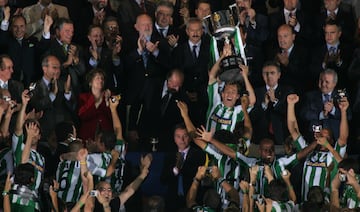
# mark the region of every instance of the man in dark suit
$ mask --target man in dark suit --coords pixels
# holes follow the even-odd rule
[[[127,29],[122,31],[122,35],[126,43],[131,45],[136,44],[136,42],[132,42],[134,38],[137,38],[137,32],[135,28],[134,30],[134,24],[136,23],[137,17],[141,14],[145,14],[149,15],[152,19],[153,20],[155,20],[154,14],[155,16],[156,5],[154,1],[144,0],[122,0],[119,5],[117,14],[119,25],[121,29]],[[135,46],[126,47],[129,45],[125,45],[124,48],[125,52],[127,52],[132,50],[137,47]]]
[[[333,20],[328,20],[324,28],[325,33],[324,37],[326,42],[327,43],[320,46],[313,51],[312,59],[310,68],[314,81],[318,78],[320,72],[328,68],[335,70],[338,76],[338,80],[337,85],[340,89],[345,87],[350,89],[350,85],[347,72],[352,59],[353,47],[340,39],[343,37],[343,30],[337,21]]]
[[[161,182],[168,185],[168,191],[166,197],[166,203],[167,211],[176,211],[182,208],[186,208],[186,203],[185,201],[187,192],[191,185],[196,173],[199,166],[204,165],[205,161],[205,154],[199,149],[190,145],[191,138],[189,136],[184,123],[175,126],[174,136],[174,140],[177,147],[177,151],[172,153],[168,153],[165,160],[161,177]]]
[[[301,9],[297,8],[298,4],[298,0],[283,0],[284,5],[281,9],[269,15],[269,29],[270,33],[269,36],[269,40],[271,44],[276,46],[277,42],[277,31],[280,26],[284,24],[287,24],[292,27],[296,35],[296,41],[303,45],[306,45],[305,39],[307,38],[309,31],[309,27],[308,29],[306,22],[305,15]]]
[[[111,9],[109,5],[107,0],[89,0],[89,2],[83,6],[79,12],[82,14],[78,20],[72,20],[77,23],[75,24],[77,28],[75,32],[77,36],[79,39],[79,44],[84,46],[88,45],[88,43],[86,37],[87,32],[90,25],[102,25],[106,17],[112,16],[116,17],[116,15]]]
[[[280,84],[285,85],[292,86],[299,95],[302,95],[308,85],[307,80],[309,80],[310,73],[308,69],[308,58],[306,49],[302,45],[295,43],[296,35],[292,27],[286,24],[282,24],[277,31],[277,37],[278,43],[277,48],[273,48],[270,54],[269,59],[278,61],[280,65],[281,73]]]
[[[343,35],[341,39],[342,42],[346,42],[352,44],[353,42],[354,35],[356,28],[355,15],[352,7],[348,4],[344,3],[340,0],[324,0],[324,7],[321,9],[320,14],[312,19],[312,23],[314,23],[314,27],[312,37],[314,38],[311,40],[316,41],[313,44],[315,45],[320,43],[321,44],[324,39],[323,35],[324,33],[324,26],[328,20],[333,20],[337,22],[342,29]]]
[[[59,18],[54,24],[55,33],[55,37],[50,38],[50,27],[52,24],[52,19],[50,16],[46,16],[44,24],[44,32],[42,38],[39,43],[39,47],[44,54],[44,55],[49,54],[54,55],[60,61],[61,67],[61,74],[60,78],[65,81],[66,81],[69,74],[71,77],[71,83],[72,95],[77,96],[81,91],[82,83],[84,83],[83,75],[85,74],[85,66],[82,49],[76,44],[72,43],[72,39],[74,34],[74,28],[73,23],[70,19]]]
[[[202,21],[197,18],[191,18],[188,22],[186,31],[189,39],[175,48],[173,53],[174,67],[182,69],[184,72],[184,88],[189,98],[189,111],[191,119],[194,122],[195,126],[199,126],[200,124],[204,124],[207,107],[208,103],[207,94],[208,70],[208,66],[210,55],[210,41],[203,34]]]
[[[167,41],[156,39],[153,32],[153,23],[151,17],[146,14],[143,14],[138,16],[135,27],[138,32],[137,47],[127,54],[126,65],[125,63],[126,70],[130,71],[126,73],[127,81],[127,86],[124,100],[128,106],[129,120],[128,127],[130,140],[134,141],[140,138],[144,141],[154,136],[154,128],[156,128],[153,123],[143,128],[140,133],[137,121],[142,112],[143,114],[149,113],[152,109],[152,105],[153,99],[158,97],[157,91],[160,90],[163,81],[169,68],[169,62],[170,54]]]
[[[274,139],[276,144],[283,144],[284,141],[288,134],[286,122],[286,99],[288,94],[292,93],[292,89],[290,87],[279,84],[279,80],[282,73],[277,63],[273,61],[269,61],[264,63],[263,70],[263,79],[265,82],[265,86],[256,88],[255,90],[256,100],[255,108],[251,112],[250,114],[253,125],[254,132],[253,133],[253,140],[258,143],[261,139],[268,138]]]
[[[94,68],[100,68],[105,71],[106,75],[105,80],[105,88],[108,89],[114,93],[117,94],[124,92],[123,88],[125,85],[123,73],[123,62],[120,58],[120,53],[122,46],[122,39],[119,35],[119,28],[115,17],[113,17],[112,20],[106,19],[104,23],[104,30],[99,26],[93,25],[89,27],[88,38],[91,44],[90,47],[85,49],[85,58],[87,70],[90,70]],[[104,35],[104,31],[106,31],[105,38]]]
[[[41,74],[42,73],[38,73],[39,68],[40,60],[38,56],[38,51],[37,46],[38,42],[36,38],[32,36],[28,37],[25,36],[25,29],[26,23],[24,17],[20,15],[12,16],[11,22],[10,31],[6,30],[0,30],[0,45],[4,47],[2,53],[5,53],[9,55],[14,63],[14,72],[12,78],[23,83],[27,87],[32,82],[40,78]]]
[[[162,1],[158,3],[155,14],[155,22],[153,32],[154,32],[154,36],[158,36],[161,39],[163,39],[168,42],[169,46],[171,50],[178,44],[179,37],[178,33],[171,24],[171,20],[173,13],[173,6],[171,2],[163,1]]]
[[[337,84],[338,77],[336,72],[331,69],[326,69],[320,73],[319,82],[318,84],[319,90],[315,90],[307,93],[303,104],[300,111],[300,117],[306,122],[306,126],[308,130],[308,136],[311,136],[312,128],[313,125],[320,125],[324,128],[330,129],[332,132],[334,140],[337,140],[339,136],[339,130],[341,114],[338,105],[339,98],[337,92],[335,88]],[[349,121],[351,118],[350,109],[348,109],[347,118]]]
[[[29,107],[35,109],[35,111],[43,111],[43,116],[39,120],[42,130],[41,135],[46,140],[55,128],[56,124],[63,121],[73,121],[75,106],[76,97],[72,96],[71,85],[71,80],[69,75],[65,81],[60,78],[60,68],[61,66],[59,61],[54,55],[50,55],[43,58],[42,65],[43,75],[42,79],[36,82],[36,87],[34,91],[32,91],[32,95],[31,99],[29,103]]]
[[[6,89],[10,92],[12,99],[16,101],[17,103],[21,103],[21,95],[24,89],[24,87],[22,83],[18,81],[11,79],[12,78],[13,68],[13,62],[9,56],[2,54],[4,55],[0,55],[0,86],[2,89]]]
[[[236,0],[237,7],[239,8],[240,13],[238,14],[237,21],[239,24],[245,27],[247,35],[247,43],[262,47],[262,46],[267,39],[268,37],[269,32],[268,25],[268,20],[266,16],[256,12],[251,6],[252,4],[252,0]]]

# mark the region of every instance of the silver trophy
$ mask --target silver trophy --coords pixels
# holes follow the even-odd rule
[[[213,58],[216,60],[219,58],[219,52],[221,52],[222,48],[220,45],[225,44],[231,44],[233,54],[222,59],[220,63],[220,67],[219,76],[220,80],[227,82],[230,81],[243,81],[239,66],[241,64],[247,64],[245,55],[244,46],[241,38],[240,29],[235,23],[234,18],[238,13],[238,9],[235,3],[229,6],[229,10],[221,10],[214,13],[210,15],[210,18],[212,30],[213,44],[215,47],[212,51],[217,51],[215,54],[218,58]],[[218,49],[218,43],[220,47]],[[216,41],[214,44],[214,39]]]

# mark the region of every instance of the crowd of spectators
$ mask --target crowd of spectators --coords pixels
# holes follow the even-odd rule
[[[335,211],[345,209],[360,210],[360,167],[358,158],[360,134],[360,2],[353,0],[137,0],[0,0],[0,139],[0,172],[1,208],[5,211],[256,211]],[[156,180],[167,188],[164,193],[137,191],[151,171],[152,165],[162,168]],[[224,64],[234,58],[243,61],[235,67],[236,78],[219,77],[226,72]],[[232,24],[234,33],[221,38],[213,31],[222,27],[215,23]],[[139,166],[130,164],[126,154],[142,152]],[[162,164],[152,164],[153,156],[164,154]],[[252,148],[258,148],[257,157],[248,154]],[[275,145],[283,147],[284,152],[275,152]],[[231,11],[231,17],[223,17],[225,10]],[[213,61],[214,47],[219,54]],[[150,197],[146,193],[157,194]]]

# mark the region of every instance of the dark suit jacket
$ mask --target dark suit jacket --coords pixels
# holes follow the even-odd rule
[[[26,87],[32,82],[34,82],[41,77],[42,73],[39,71],[41,62],[39,58],[38,43],[37,39],[34,37],[25,38],[21,41],[23,45],[20,45],[18,41],[13,37],[9,31],[4,31],[0,30],[0,46],[1,46],[0,50],[2,54],[6,54],[10,56],[14,64],[12,78],[23,83]]]
[[[68,101],[64,96],[64,81],[60,80],[58,82],[58,92],[54,101],[52,103],[49,94],[50,92],[43,79],[37,80],[37,84],[29,103],[29,109],[33,108],[37,111],[43,111],[43,115],[39,121],[41,126],[42,132],[42,138],[47,139],[50,134],[54,129],[56,124],[63,121],[69,121],[76,122],[75,116],[76,98],[72,95]]]
[[[173,169],[176,164],[176,151],[172,153],[168,153],[165,157],[162,174],[160,179],[163,184],[168,185],[168,191],[166,197],[166,201],[169,209],[174,209],[174,207],[184,206],[186,194],[190,187],[197,171],[198,167],[204,165],[205,161],[205,153],[197,147],[193,147],[191,146],[181,169],[180,173],[183,177],[183,186],[185,197],[180,197],[176,194],[178,194],[178,176],[174,176]]]
[[[77,12],[81,13],[80,19],[76,20],[72,20],[77,23],[75,25],[79,28],[75,28],[75,33],[80,45],[87,46],[89,43],[87,36],[88,31],[88,27],[93,24],[94,15],[95,15],[93,10],[92,5],[89,1],[87,4],[83,5],[83,6],[80,11]],[[104,8],[105,12],[105,17],[112,16],[116,17],[116,13],[113,12],[110,7],[108,2],[108,6]]]
[[[210,43],[205,35],[202,39],[198,56],[198,57],[195,61],[192,55],[192,50],[187,40],[183,43],[176,47],[173,52],[173,66],[176,68],[181,68],[184,72],[184,80],[183,89],[187,92],[196,92],[198,97],[198,101],[194,102],[190,102],[189,109],[189,113],[195,125],[202,123],[205,119],[205,114],[207,109],[208,101],[207,95],[208,73],[208,66],[210,55]]]
[[[255,17],[256,24],[256,28],[255,29],[249,25],[246,29],[247,35],[246,39],[246,43],[261,47],[268,38],[269,34],[268,23],[268,19],[266,16],[259,13],[257,13]]]
[[[272,13],[269,17],[269,32],[270,30],[269,39],[275,44],[277,44],[277,31],[280,26],[287,23],[285,21],[284,9],[280,7],[279,11]],[[298,32],[294,31],[296,32],[296,41],[300,41],[301,44],[304,45],[306,44],[305,39],[307,39],[309,35],[309,30],[308,26],[306,22],[305,15],[302,10],[297,9],[296,12],[296,18],[298,22],[300,25],[300,31]]]
[[[354,36],[356,28],[355,16],[353,10],[351,6],[345,3],[340,3],[338,12],[335,19],[339,24],[342,28],[342,33],[341,38],[340,38],[342,42],[353,43]],[[317,36],[318,38],[317,43],[320,44],[324,42],[324,32],[323,28],[328,18],[327,15],[326,10],[323,8],[318,16],[313,18],[312,21],[315,25],[316,28],[313,31],[312,35],[313,39],[311,40],[315,41]]]
[[[120,59],[120,64],[117,66],[114,65],[112,58],[112,50],[106,47],[106,45],[104,44],[101,51],[100,55],[100,59],[96,67],[92,67],[89,63],[89,61],[92,56],[90,52],[89,53],[89,48],[86,48],[84,55],[86,66],[86,70],[90,71],[91,70],[95,68],[101,68],[106,73],[105,80],[105,87],[106,89],[110,89],[113,93],[118,94],[123,93],[124,91],[125,82],[124,71],[123,65],[124,61]],[[86,87],[86,91],[88,88],[88,83],[83,83],[84,87]]]
[[[309,71],[309,67],[308,62],[310,58],[306,49],[302,46],[298,44],[294,44],[293,48],[289,55],[289,62],[287,66],[280,64],[281,74],[280,78],[279,83],[283,85],[287,85],[293,87],[298,95],[301,95],[309,87],[309,83],[313,83],[310,80],[311,72]],[[268,58],[271,60],[278,60],[277,55],[282,50],[278,47],[273,49]]]
[[[85,69],[84,57],[82,48],[78,45],[72,43],[72,45],[74,45],[77,47],[79,56],[79,63],[76,65],[71,65],[66,68],[62,66],[61,67],[61,79],[65,80],[69,74],[71,77],[71,87],[72,91],[75,96],[82,92],[81,87],[82,89],[82,83],[84,83],[84,75],[86,70]],[[42,38],[39,43],[39,47],[41,50],[42,56],[49,54],[56,56],[59,60],[61,65],[62,64],[67,60],[67,53],[64,52],[64,49],[55,38],[50,39],[46,39]]]
[[[288,134],[286,122],[287,104],[287,94],[293,93],[292,88],[279,84],[275,91],[275,97],[280,101],[274,106],[270,105],[272,104],[270,101],[266,110],[263,109],[261,105],[265,98],[265,95],[267,91],[265,86],[261,87],[255,89],[256,101],[255,108],[250,112],[250,116],[253,124],[254,133],[253,131],[253,141],[257,142],[264,138],[274,138],[277,145],[278,144],[283,144],[284,141]],[[272,136],[269,131],[269,126],[271,122],[273,132]]]
[[[305,121],[308,131],[311,132],[312,130],[312,126],[322,124],[323,128],[327,128],[331,130],[333,134],[335,141],[339,136],[339,130],[341,114],[340,110],[337,105],[337,103],[334,99],[335,105],[335,114],[333,115],[329,114],[327,119],[319,120],[319,115],[321,111],[323,111],[324,106],[322,99],[322,94],[320,90],[316,90],[307,93],[300,111],[300,117]],[[349,121],[352,117],[350,107],[347,112],[348,112],[347,117]],[[331,98],[334,98],[336,91],[332,92]]]
[[[348,82],[348,76],[347,72],[352,59],[353,50],[353,46],[351,46],[343,42],[340,42],[340,44],[338,48],[340,51],[340,55],[341,63],[339,64],[334,63],[336,62],[331,62],[323,63],[327,60],[325,60],[326,56],[328,53],[328,49],[326,45],[323,45],[313,51],[312,59],[311,63],[310,70],[315,81],[319,78],[319,73],[327,68],[330,68],[336,71],[338,75],[338,81],[337,86],[340,88],[345,88],[343,87],[350,88],[347,86],[351,85]]]
[[[137,16],[143,13],[144,13],[140,7],[135,0],[122,0],[119,5],[117,15],[122,37],[123,37],[125,43],[129,45],[124,45],[122,51],[127,52],[131,51],[132,50],[137,47],[137,39],[134,43],[134,38],[138,39],[138,34],[133,25],[137,22],[136,21]],[[152,20],[155,20],[155,14],[156,4],[151,1],[145,1],[146,14],[148,14],[151,18],[152,16]]]

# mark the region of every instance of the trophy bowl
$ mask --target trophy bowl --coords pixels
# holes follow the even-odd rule
[[[230,55],[222,59],[220,63],[219,79],[225,82],[232,82],[239,81],[243,81],[243,78],[240,72],[241,71],[239,67],[240,64],[244,64],[243,59],[239,56],[234,55]]]
[[[221,11],[214,12],[211,16],[211,22],[213,31],[212,33],[214,37],[218,40],[220,40],[231,37],[234,35],[235,31],[235,25],[233,17],[230,11],[228,10],[219,10]]]

